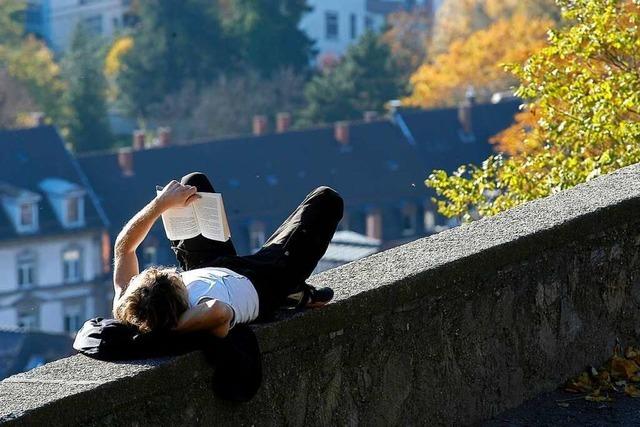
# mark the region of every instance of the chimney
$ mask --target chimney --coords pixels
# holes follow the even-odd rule
[[[135,130],[133,133],[133,141],[132,146],[134,150],[144,150],[145,148],[145,142],[146,138],[145,131],[143,130]]]
[[[276,121],[276,129],[278,133],[282,133],[288,131],[291,125],[292,118],[290,113],[286,112],[280,112],[277,114]]]
[[[466,134],[470,134],[473,132],[472,123],[472,108],[475,104],[475,90],[471,85],[467,90],[465,96],[465,100],[459,105],[458,112],[458,119],[461,127]]]
[[[30,120],[33,126],[33,127],[37,127],[44,126],[46,123],[46,117],[44,113],[42,112],[32,112],[30,113],[29,114]]]
[[[364,121],[368,123],[373,121],[377,119],[378,115],[377,111],[370,110],[372,111],[365,111],[363,115],[363,117]]]
[[[122,148],[118,151],[117,156],[118,164],[120,168],[123,175],[126,176],[132,176],[134,173],[133,154],[133,150],[130,148]]]
[[[373,209],[366,215],[366,234],[367,236],[378,240],[382,239],[382,212],[378,209]]]
[[[260,136],[266,134],[267,132],[268,121],[266,116],[264,115],[255,115],[253,118],[253,135],[258,136]]]
[[[341,121],[334,124],[334,137],[339,143],[344,145],[349,144],[349,122],[345,121]]]
[[[171,128],[169,127],[162,127],[158,129],[158,146],[161,147],[168,147],[171,143]]]

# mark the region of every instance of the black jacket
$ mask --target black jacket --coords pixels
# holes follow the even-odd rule
[[[94,318],[87,321],[77,334],[73,346],[80,353],[99,360],[125,360],[149,358],[171,355],[178,355],[197,350],[203,350],[209,362],[224,369],[215,369],[213,380],[213,390],[220,398],[241,402],[249,401],[255,394],[259,388],[262,376],[261,358],[257,340],[251,328],[246,325],[236,325],[224,339],[201,333],[186,334],[166,333],[139,334],[136,330],[113,319]]]

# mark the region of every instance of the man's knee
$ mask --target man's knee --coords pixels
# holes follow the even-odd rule
[[[181,182],[184,185],[191,185],[196,187],[198,191],[209,192],[214,192],[213,186],[208,178],[204,173],[200,172],[192,172],[182,177]]]
[[[344,208],[344,202],[342,198],[337,191],[327,186],[322,186],[314,189],[314,196],[321,200],[326,209],[330,209],[340,218],[342,217]]]

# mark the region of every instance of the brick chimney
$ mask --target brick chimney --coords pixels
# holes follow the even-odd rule
[[[122,148],[118,151],[117,156],[118,164],[120,168],[123,175],[126,176],[132,176],[134,173],[133,150],[130,148]]]
[[[291,114],[287,112],[280,112],[277,114],[276,121],[276,130],[278,133],[282,133],[288,131],[291,125],[292,119]]]
[[[475,104],[475,92],[474,88],[470,86],[467,90],[465,96],[465,100],[459,105],[458,112],[458,119],[461,127],[466,134],[470,134],[473,132],[472,121],[472,109]]]
[[[267,133],[268,124],[268,120],[266,116],[264,115],[255,115],[253,118],[253,135],[258,136],[259,136],[263,135]]]
[[[171,145],[171,128],[169,127],[162,127],[158,129],[158,146],[161,147],[166,147],[170,145]]]
[[[382,237],[382,212],[378,209],[373,209],[367,213],[366,220],[366,236],[380,240]]]
[[[334,124],[334,137],[339,143],[344,145],[349,144],[349,138],[350,140],[349,131],[349,122],[345,121],[341,121]]]
[[[145,131],[143,130],[135,130],[133,133],[133,137],[132,146],[134,150],[144,150],[145,148],[146,138]]]
[[[366,111],[363,113],[363,117],[364,121],[368,123],[373,121],[377,119],[378,115],[377,111],[370,110],[372,111]]]

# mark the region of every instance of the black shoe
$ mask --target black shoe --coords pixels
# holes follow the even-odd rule
[[[301,291],[291,294],[287,298],[287,305],[296,308],[318,308],[327,304],[334,297],[334,292],[330,287],[316,288],[305,283]]]

